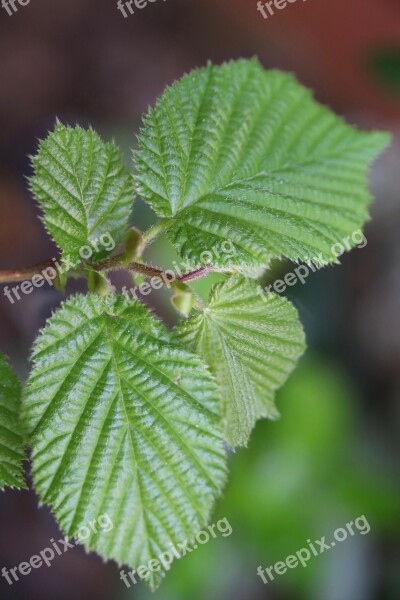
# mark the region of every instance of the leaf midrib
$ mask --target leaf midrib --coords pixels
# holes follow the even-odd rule
[[[344,157],[339,151],[339,149],[334,149],[337,150],[333,153],[311,159],[309,157],[296,163],[287,162],[278,168],[270,170],[264,170],[258,171],[254,174],[242,179],[235,179],[220,187],[209,189],[187,205],[184,198],[181,202],[182,206],[165,219],[169,220],[178,216],[187,209],[194,207],[201,202],[207,197],[215,194],[217,195],[224,192],[237,185],[244,185],[259,177],[264,176],[274,178],[280,173],[290,170],[294,170],[304,168],[308,163],[312,166],[318,166],[332,160]],[[319,191],[318,189],[310,188],[314,191]],[[273,191],[267,193],[274,195]],[[359,140],[355,140],[355,142],[359,142]],[[349,152],[348,147],[346,148]]]

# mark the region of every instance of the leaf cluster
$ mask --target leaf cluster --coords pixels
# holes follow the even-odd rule
[[[31,446],[33,482],[42,502],[50,505],[64,533],[71,536],[101,514],[108,514],[114,526],[110,532],[93,531],[84,546],[106,558],[135,567],[148,563],[184,539],[191,540],[209,519],[215,499],[221,494],[226,478],[226,449],[246,445],[257,419],[278,417],[274,398],[305,349],[304,333],[295,308],[289,301],[274,294],[265,294],[245,273],[267,268],[273,258],[326,264],[335,260],[330,248],[365,224],[371,199],[367,185],[367,167],[389,141],[385,133],[356,131],[320,104],[292,76],[276,71],[265,71],[256,60],[243,60],[196,70],[169,87],[145,117],[135,150],[133,176],[114,143],[105,143],[96,132],[58,123],[33,156],[32,193],[41,207],[43,223],[65,257],[78,266],[89,281],[89,294],[69,297],[52,316],[34,344],[31,373],[21,402],[20,386],[5,360],[0,358],[0,486],[23,487],[22,465],[24,440]],[[174,304],[186,317],[170,332],[141,302],[124,297],[108,285],[107,274],[111,268],[133,268],[145,275],[153,271],[143,263],[142,251],[162,231],[197,275],[216,269],[225,279],[213,287],[207,306],[200,305],[187,282],[174,285]],[[136,193],[152,207],[160,221],[144,235],[128,225]],[[120,256],[98,247],[88,261],[82,258],[81,247],[94,244],[105,232],[125,248]],[[212,264],[204,265],[203,253],[228,240],[236,253],[215,255]],[[164,574],[162,568],[148,575],[148,583],[155,589]]]

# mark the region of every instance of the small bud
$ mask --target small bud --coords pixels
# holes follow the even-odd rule
[[[184,317],[188,317],[192,309],[194,301],[194,296],[192,291],[191,293],[177,294],[171,298],[171,302],[175,309]]]
[[[54,286],[57,290],[58,291],[63,294],[65,293],[65,287],[68,279],[66,273],[63,273],[57,272],[57,275],[53,282]]]
[[[124,244],[124,263],[128,264],[134,260],[141,255],[143,251],[145,246],[142,234],[139,230],[133,227],[126,233]]]
[[[105,296],[109,294],[113,291],[113,287],[111,285],[109,280],[101,274],[95,271],[88,271],[87,279],[89,292],[97,294],[101,296]]]

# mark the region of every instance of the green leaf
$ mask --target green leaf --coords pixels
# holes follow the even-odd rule
[[[388,143],[390,137],[386,133],[356,131],[315,101],[310,93],[291,76],[277,71],[265,71],[256,60],[242,60],[217,66],[210,65],[187,75],[166,90],[144,121],[135,158],[137,174],[137,191],[163,220],[170,239],[182,257],[197,265],[203,264],[202,253],[229,239],[238,250],[233,258],[222,254],[212,262],[218,267],[267,265],[272,257],[309,261],[319,264],[324,260],[334,262],[331,247],[362,227],[368,217],[368,208],[371,198],[366,185],[368,165]]]
[[[223,399],[226,424],[225,435],[228,442],[233,446],[246,444],[257,419],[264,417],[274,419],[279,415],[274,403],[274,393],[285,382],[305,348],[304,334],[295,309],[287,299],[271,294],[265,295],[261,287],[239,275],[235,275],[215,285],[211,292],[208,306],[199,314],[179,324],[175,331],[178,338],[205,359],[216,379]]]
[[[133,203],[134,195],[132,177],[124,166],[121,153],[113,143],[105,143],[93,129],[85,130],[79,127],[71,128],[57,122],[55,129],[45,140],[40,143],[37,155],[32,159],[34,174],[30,181],[33,194],[42,208],[44,224],[64,255],[68,255],[73,262],[79,264],[90,252],[85,250],[81,253],[82,248],[86,246],[92,251],[91,262],[99,261],[111,252],[107,248],[110,242],[104,243],[102,236],[109,234],[117,246],[123,238]]]
[[[33,355],[34,363],[24,403],[24,418],[31,433],[34,483],[42,501],[52,506],[60,526],[67,535],[74,536],[80,528],[106,513],[115,525],[111,531],[92,533],[84,543],[87,548],[134,568],[144,565],[178,543],[193,537],[206,523],[215,498],[220,492],[225,480],[225,463],[219,399],[214,381],[201,360],[170,340],[170,334],[141,304],[119,296],[100,297],[90,295],[71,298],[53,316],[35,344]],[[155,588],[164,573],[159,571],[151,574],[149,584]]]
[[[7,486],[15,488],[26,488],[23,474],[24,446],[24,442],[21,432],[21,426],[19,417],[21,398],[21,390],[20,383],[7,362],[4,356],[0,354],[0,490],[2,490]]]

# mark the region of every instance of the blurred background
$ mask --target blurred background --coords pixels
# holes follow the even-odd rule
[[[233,528],[232,536],[213,540],[176,563],[154,596],[142,584],[126,589],[115,566],[77,548],[11,586],[0,577],[0,599],[118,600],[158,598],[168,600],[270,599],[275,600],[392,600],[400,598],[400,489],[399,466],[400,385],[400,0],[299,0],[265,20],[257,10],[257,0],[158,0],[125,19],[114,0],[33,0],[10,17],[0,6],[0,268],[26,266],[58,254],[42,227],[25,179],[30,173],[29,155],[35,152],[37,143],[53,126],[56,117],[69,124],[91,125],[108,138],[114,137],[130,159],[129,148],[134,146],[142,114],[168,84],[192,68],[229,59],[257,55],[265,67],[292,71],[302,83],[313,89],[318,100],[360,127],[389,129],[394,134],[391,148],[376,162],[369,178],[375,201],[366,231],[367,246],[343,257],[341,266],[330,267],[309,277],[305,285],[290,289],[290,298],[298,308],[308,339],[308,351],[278,398],[281,420],[258,424],[248,447],[230,456],[231,477],[212,521],[225,516]],[[10,492],[0,494],[0,566],[14,567],[42,549],[59,533],[47,507],[40,508],[34,491]],[[12,306],[0,291],[0,350],[8,355],[22,379],[29,370],[28,356],[33,339],[61,298],[54,289],[39,289]],[[255,572],[259,565],[267,567],[302,548],[308,539],[331,538],[333,530],[364,514],[372,528],[368,535],[355,535],[333,549],[265,585]],[[147,301],[169,325],[175,320],[164,293],[153,292]],[[176,256],[167,243],[152,246],[153,263],[167,267]],[[155,219],[139,200],[131,221],[142,228]],[[272,276],[281,275],[290,265],[274,265]],[[206,294],[212,278],[196,286],[200,294]],[[74,282],[70,291],[85,288]]]

